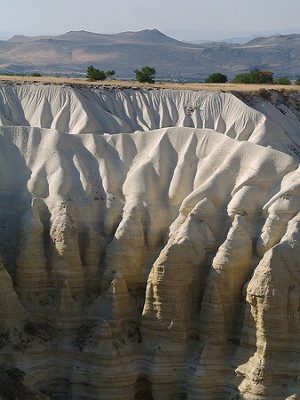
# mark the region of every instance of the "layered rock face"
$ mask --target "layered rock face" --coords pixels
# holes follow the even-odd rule
[[[47,85],[2,85],[0,89],[0,212],[1,220],[0,243],[0,363],[25,371],[24,383],[58,399],[81,400],[85,399],[224,400],[300,399],[300,322],[299,318],[300,252],[300,174],[299,161],[300,123],[295,114],[285,115],[270,103],[258,103],[252,109],[230,94],[164,90],[158,91],[113,90]]]

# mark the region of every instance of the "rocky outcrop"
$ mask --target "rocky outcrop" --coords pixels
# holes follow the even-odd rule
[[[55,130],[61,132],[74,134],[83,133],[131,133],[137,131],[148,132],[152,130],[170,127],[190,127],[200,129],[212,129],[240,141],[249,141],[266,147],[268,146],[286,153],[299,156],[299,131],[300,127],[299,116],[299,94],[269,91],[272,102],[263,101],[260,96],[251,94],[243,96],[252,107],[248,106],[237,98],[228,93],[166,89],[145,91],[130,89],[118,89],[111,86],[96,86],[92,87],[60,85],[26,84],[13,85],[8,83],[0,85],[0,126],[29,126]]]
[[[1,257],[0,280],[0,362],[24,372],[24,384],[55,397],[75,400],[92,399],[206,399],[226,399],[269,400],[296,399],[300,396],[299,365],[300,340],[299,299],[299,176],[299,161],[295,153],[283,152],[289,145],[289,132],[277,137],[280,150],[264,146],[281,128],[272,131],[266,117],[251,109],[229,94],[210,96],[199,94],[209,104],[210,112],[206,128],[184,127],[190,115],[179,126],[117,134],[78,133],[73,135],[44,127],[5,125],[0,127],[1,151],[0,209],[1,223],[0,247]],[[176,112],[185,112],[185,99],[197,94],[186,92],[140,93],[135,98],[159,98],[159,108],[131,108],[132,124],[137,123],[133,115],[149,115],[160,108],[159,116],[169,125],[177,125]],[[242,133],[235,137],[226,136],[229,116]],[[49,88],[49,104],[53,109],[51,91],[64,92],[64,88]],[[75,127],[77,116],[71,115],[70,120]],[[108,107],[120,107],[106,99]],[[33,84],[32,99],[37,95]],[[15,94],[22,89],[11,87]],[[253,141],[258,134],[260,145]],[[42,111],[39,121],[46,118]],[[111,118],[118,119],[110,110]],[[126,96],[123,92],[113,96]]]

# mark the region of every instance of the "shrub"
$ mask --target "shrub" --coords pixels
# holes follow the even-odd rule
[[[91,81],[105,80],[107,76],[104,71],[97,69],[92,66],[89,66],[87,69],[87,73],[86,77]]]
[[[266,70],[260,70],[257,68],[255,68],[250,71],[250,83],[259,84],[272,84],[273,82],[273,72]]]
[[[273,72],[268,70],[262,70],[260,71],[261,75],[265,81],[266,84],[272,84],[274,83]]]
[[[300,85],[300,78],[298,78],[295,82],[296,85]]]
[[[263,88],[261,88],[258,93],[260,96],[261,97],[266,100],[271,100],[271,98],[272,96],[270,91]]]
[[[106,75],[107,77],[111,77],[111,80],[112,78],[115,74],[116,72],[113,70],[108,70],[107,72],[106,70]]]
[[[156,72],[155,68],[150,67],[148,66],[144,66],[141,70],[141,71],[137,69],[135,70],[134,71],[136,75],[136,80],[139,82],[143,82],[154,83],[155,81],[154,76]]]
[[[280,78],[279,77],[276,81],[276,84],[281,85],[291,85],[291,81],[285,76],[284,76]]]
[[[258,68],[254,68],[248,73],[244,73],[236,75],[234,79],[230,82],[234,83],[255,84],[270,84],[274,83],[273,76],[273,72],[268,70],[259,70]]]
[[[236,75],[234,79],[230,82],[235,83],[250,84],[250,74],[248,73],[244,73]]]
[[[226,83],[228,80],[227,76],[223,74],[219,73],[212,73],[205,81],[205,83]]]
[[[34,72],[34,74],[33,72],[31,76],[34,77],[39,77],[43,76],[39,73]]]

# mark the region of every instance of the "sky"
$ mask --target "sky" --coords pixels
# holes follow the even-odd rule
[[[0,0],[0,38],[8,38],[16,34],[21,34],[33,36],[43,34],[61,34],[73,30],[85,30],[100,33],[114,33],[156,28],[165,33],[182,40],[198,40],[197,34],[205,31],[213,32],[217,30],[233,32],[281,30],[285,29],[290,30],[296,29],[300,30],[300,0],[237,0],[129,0]]]

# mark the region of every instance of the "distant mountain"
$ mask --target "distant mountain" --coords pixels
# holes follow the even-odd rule
[[[236,37],[236,36],[224,39],[220,39],[216,41],[209,40],[207,39],[188,41],[188,43],[196,44],[200,44],[218,42],[226,43],[239,44],[243,44],[248,42],[253,39],[259,37],[256,35],[252,35],[254,36],[240,37]]]
[[[102,34],[89,32],[84,30],[78,31],[72,31],[56,36],[30,36],[16,35],[9,39],[8,42],[13,43],[17,43],[34,42],[44,40],[54,40],[70,42],[74,42],[90,44],[92,42],[99,44],[129,43],[150,43],[154,44],[159,43],[172,44],[181,42],[165,35],[156,29],[148,30],[137,31],[139,32],[130,31],[114,34]]]
[[[295,47],[299,47],[299,52],[300,50],[300,34],[292,34],[290,35],[278,35],[270,37],[261,37],[255,38],[247,43],[246,46],[265,46],[263,47],[275,46],[277,47],[281,45],[288,46],[292,51]]]
[[[248,42],[253,39],[259,37],[268,37],[280,35],[300,34],[300,28],[286,29],[272,30],[250,31],[245,31],[230,29],[188,29],[178,29],[164,30],[164,33],[178,40],[182,40],[186,42],[198,44],[206,43],[211,42],[220,42],[233,43],[240,44]]]
[[[182,42],[165,35],[157,29],[134,32],[126,32],[115,34],[101,34],[84,31],[72,31],[56,36],[38,36],[34,37],[20,36],[14,36],[8,40],[0,42],[0,72],[19,72],[30,73],[37,70],[43,74],[65,74],[81,76],[85,75],[87,66],[91,65],[102,70],[112,69],[116,70],[116,77],[123,78],[134,78],[134,69],[147,65],[155,67],[157,71],[157,79],[164,79],[169,78],[185,80],[193,79],[201,80],[214,72],[223,72],[231,79],[238,73],[248,71],[254,67],[271,69],[277,76],[286,75],[291,77],[300,75],[300,35],[282,35],[265,38],[256,38],[244,44],[222,43],[223,42],[197,44]]]

